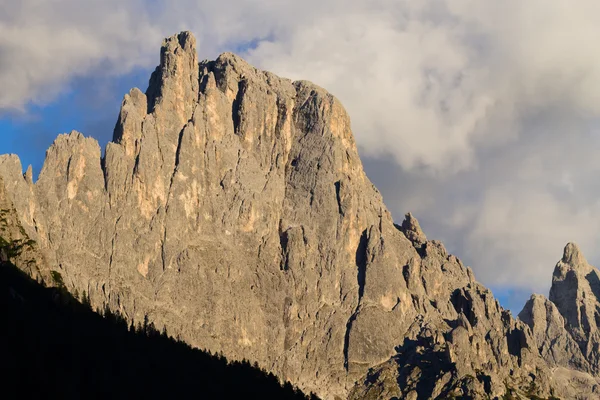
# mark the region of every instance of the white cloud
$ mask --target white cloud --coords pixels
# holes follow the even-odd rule
[[[0,17],[0,109],[23,109],[27,103],[44,103],[56,96],[73,77],[88,73],[101,65],[106,68],[102,73],[121,73],[141,64],[146,65],[156,60],[155,47],[161,36],[150,25],[141,0],[128,1],[127,6],[116,0],[92,1],[57,0],[53,1],[33,0],[4,2]]]
[[[397,217],[409,209],[421,217],[430,236],[443,238],[453,250],[473,264],[478,277],[487,283],[547,289],[552,269],[566,241],[577,240],[591,260],[600,260],[600,253],[593,244],[600,234],[600,196],[597,127],[600,115],[600,53],[595,49],[600,33],[600,3],[594,0],[569,1],[565,0],[432,0],[414,1],[392,0],[306,0],[302,2],[269,0],[200,1],[132,0],[128,1],[24,0],[3,5],[0,20],[0,109],[23,109],[28,103],[50,101],[74,76],[92,73],[124,73],[136,66],[149,67],[157,62],[157,48],[161,38],[183,29],[190,29],[197,34],[201,58],[214,58],[218,52],[250,43],[243,55],[259,66],[288,77],[313,80],[337,95],[348,108],[356,137],[369,170]]]

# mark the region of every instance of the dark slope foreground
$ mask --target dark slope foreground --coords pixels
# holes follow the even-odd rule
[[[45,398],[78,399],[100,398],[104,399],[127,398],[166,399],[170,398],[201,399],[231,398],[236,399],[307,399],[288,383],[282,387],[275,376],[243,362],[228,363],[225,358],[191,348],[186,344],[168,337],[166,332],[160,333],[150,324],[129,327],[123,319],[107,310],[103,317],[92,311],[85,297],[80,302],[61,287],[45,288],[10,263],[4,261],[0,266],[0,313],[4,325],[0,332],[0,351],[3,398]]]
[[[347,113],[339,101],[324,89],[304,80],[294,82],[255,68],[229,52],[214,60],[198,62],[195,38],[187,31],[164,40],[159,63],[145,92],[133,88],[124,98],[112,140],[103,151],[95,140],[76,132],[59,136],[47,152],[45,163],[36,183],[14,155],[0,156],[0,209],[5,210],[5,241],[17,242],[22,254],[8,257],[22,271],[37,280],[64,287],[69,293],[85,293],[92,307],[120,313],[129,325],[147,321],[194,347],[225,355],[230,360],[247,360],[306,391],[327,399],[399,398],[412,400],[456,398],[469,399],[534,398],[591,399],[597,394],[598,369],[586,367],[585,361],[563,365],[562,343],[595,364],[597,341],[585,339],[596,313],[595,302],[584,303],[585,319],[576,302],[596,290],[600,279],[586,283],[586,267],[572,281],[573,272],[558,270],[556,292],[551,296],[569,324],[577,324],[572,340],[550,341],[552,352],[545,345],[546,311],[534,306],[531,320],[518,320],[500,306],[489,290],[475,280],[473,272],[435,240],[428,240],[411,214],[397,225],[363,170]],[[157,380],[141,374],[126,382],[132,387]]]

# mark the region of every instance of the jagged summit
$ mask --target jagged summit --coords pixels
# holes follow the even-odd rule
[[[196,49],[196,40],[191,32],[183,32],[165,39],[161,48],[159,65],[152,74],[146,95],[148,99],[148,112],[173,112],[180,118],[180,122],[184,123],[190,118],[193,111],[192,106],[197,102],[198,92],[198,59]],[[163,107],[157,107],[160,103]]]
[[[581,398],[598,398],[600,394],[598,375],[600,371],[600,355],[598,351],[600,344],[600,271],[588,264],[577,244],[569,243],[565,246],[563,256],[554,269],[549,299],[541,295],[533,295],[519,314],[519,319],[526,323],[532,330],[536,345],[541,355],[550,365],[555,366],[557,372],[555,378],[559,382],[567,376],[574,376],[572,370],[579,371],[577,375],[580,383],[578,390],[588,393]]]
[[[183,31],[170,37],[164,39],[162,47],[168,47],[168,42],[172,42],[176,39],[179,43],[179,47],[185,50],[192,51],[196,52],[196,39],[191,31]]]
[[[596,374],[600,369],[600,354],[598,350],[600,346],[600,271],[589,265],[576,245],[569,243],[565,248],[565,253],[561,261],[556,265],[553,276],[549,299],[554,303],[565,320],[565,327],[569,335],[579,346],[583,355],[590,364],[590,369]]]
[[[230,52],[223,52],[218,56],[216,60],[212,61],[205,61],[204,64],[211,64],[211,63],[231,66],[235,70],[239,73],[250,72],[255,75],[259,74],[263,74],[264,72],[256,68],[247,62],[241,57],[234,53]]]
[[[58,137],[49,150],[39,179],[34,183],[24,177],[18,160],[0,158],[0,174],[6,190],[0,193],[15,208],[12,214],[25,234],[35,241],[48,266],[70,291],[86,292],[94,306],[120,312],[129,322],[148,321],[191,344],[236,359],[248,359],[296,385],[326,398],[430,398],[441,397],[484,398],[531,391],[542,397],[572,393],[569,378],[555,385],[555,372],[539,352],[531,326],[510,316],[457,258],[448,254],[441,243],[427,240],[416,219],[408,213],[401,227],[395,224],[380,195],[364,173],[345,109],[333,95],[308,81],[292,81],[255,68],[228,52],[213,61],[198,62],[193,35],[185,32],[164,40],[160,61],[145,93],[135,88],[125,95],[114,133],[102,160],[98,143],[77,133]],[[537,320],[539,305],[533,305],[529,322]],[[578,260],[574,250],[566,260]]]
[[[407,238],[417,246],[421,246],[427,242],[427,238],[422,230],[418,221],[411,213],[407,213],[401,225],[401,229]]]
[[[571,266],[574,267],[587,264],[587,262],[580,250],[578,246],[575,243],[571,242],[565,246],[562,259],[562,262]]]
[[[541,354],[551,365],[567,367],[585,371],[590,371],[590,366],[578,346],[565,328],[565,321],[555,304],[542,295],[537,294],[533,294],[517,317],[531,327],[537,347]]]

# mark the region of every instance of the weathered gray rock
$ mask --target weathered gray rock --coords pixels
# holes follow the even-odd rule
[[[533,336],[536,341],[537,347],[542,357],[554,366],[564,366],[570,368],[588,372],[592,372],[591,367],[581,352],[579,347],[565,328],[565,321],[554,303],[553,303],[543,296],[533,294],[517,317],[532,329]]]
[[[600,318],[600,308],[598,270],[588,264],[577,245],[570,243],[565,246],[563,257],[555,267],[549,300],[540,295],[533,295],[519,314],[519,319],[530,327],[537,347],[544,360],[552,367],[554,381],[562,387],[570,389],[566,392],[568,398],[600,398],[600,386],[598,358],[598,351],[600,335],[598,331],[598,322]]]
[[[348,397],[352,399],[380,398],[382,387],[389,391],[389,382],[393,379],[397,385],[397,398],[431,399],[460,398],[501,398],[509,391],[515,395],[536,395],[545,398],[554,395],[573,395],[572,390],[555,387],[552,381],[552,372],[541,358],[528,328],[523,322],[513,320],[509,312],[502,309],[489,291],[476,282],[470,282],[463,287],[455,289],[449,299],[454,312],[452,319],[431,311],[420,315],[408,330],[403,344],[397,348],[397,354],[389,360],[371,369],[364,379],[359,381]]]
[[[40,250],[39,244],[32,240],[21,223],[22,216],[19,215],[7,192],[6,186],[2,177],[0,177],[0,261],[5,262],[10,261],[17,265],[31,277],[41,283],[51,286],[60,285],[62,281],[60,273],[56,270],[52,270],[46,259],[44,252]],[[0,163],[6,162],[6,158],[0,158]]]
[[[186,32],[164,40],[160,63],[145,94],[134,88],[124,98],[114,135],[103,159],[97,142],[76,132],[59,136],[48,151],[46,161],[35,185],[15,157],[0,158],[0,174],[7,188],[0,196],[14,204],[15,213],[27,234],[38,243],[48,265],[60,272],[68,289],[88,293],[94,306],[107,305],[133,322],[148,320],[191,344],[236,359],[247,358],[302,388],[326,398],[390,397],[434,398],[451,394],[476,397],[504,395],[507,387],[544,396],[568,392],[552,383],[552,371],[539,353],[540,342],[525,323],[514,320],[456,257],[448,254],[441,242],[427,240],[414,216],[408,214],[401,226],[395,225],[379,194],[363,172],[346,111],[335,97],[310,82],[293,82],[256,69],[231,53],[222,54],[216,61],[197,62],[194,36]]]
[[[577,245],[569,243],[565,248],[562,260],[558,262],[554,271],[551,290],[549,298],[556,306],[564,318],[566,329],[579,346],[584,356],[588,361],[593,371],[598,373],[600,364],[600,329],[600,271],[588,264]]]
[[[407,213],[403,222],[400,229],[411,242],[418,248],[419,248],[428,241],[420,226],[417,219],[413,217],[411,213]]]

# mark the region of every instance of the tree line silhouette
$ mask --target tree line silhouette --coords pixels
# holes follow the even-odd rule
[[[81,301],[70,294],[62,287],[43,287],[9,262],[0,262],[0,368],[4,383],[0,387],[3,398],[114,399],[118,398],[139,399],[318,399],[313,395],[308,397],[288,383],[281,385],[276,377],[245,361],[228,362],[224,357],[192,348],[185,343],[169,337],[165,331],[159,333],[147,319],[137,327],[128,325],[122,317],[105,308],[103,315],[92,311],[87,294],[83,294]]]

